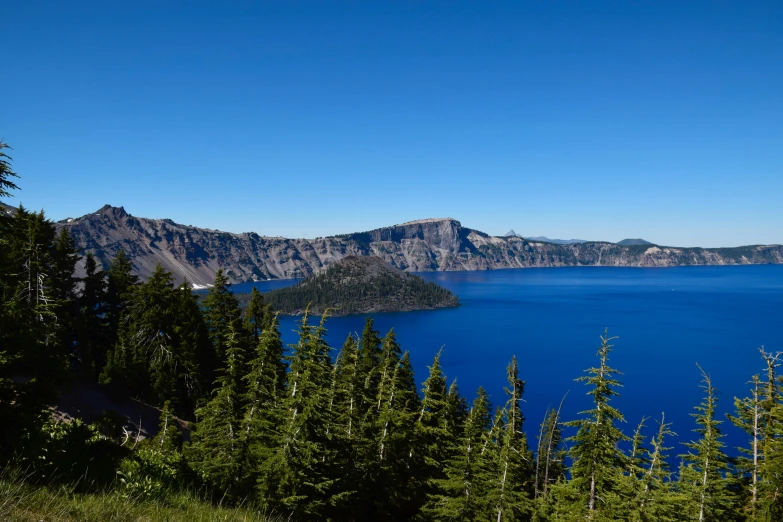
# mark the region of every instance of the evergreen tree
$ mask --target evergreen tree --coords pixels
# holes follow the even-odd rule
[[[492,423],[490,401],[484,389],[479,387],[476,397],[464,423],[464,429],[459,439],[458,450],[453,458],[447,463],[447,478],[440,484],[442,493],[435,501],[433,520],[470,521],[480,519],[482,514],[489,512],[487,489],[488,484],[481,480],[480,465],[479,459],[483,441]]]
[[[237,318],[227,325],[228,332],[226,336],[226,362],[217,380],[213,396],[207,404],[195,412],[197,422],[191,436],[192,442],[188,449],[187,456],[191,465],[204,481],[232,498],[243,492],[239,471],[240,466],[241,430],[243,415],[244,390],[243,373],[245,355],[243,351],[245,333],[240,322]]]
[[[187,414],[201,395],[204,384],[199,381],[200,369],[199,361],[205,348],[204,328],[196,302],[187,282],[175,289],[172,282],[173,276],[158,264],[154,272],[146,282],[133,288],[126,296],[127,302],[121,324],[117,342],[111,350],[101,378],[102,382],[121,384],[128,387],[134,394],[154,404],[162,404],[169,399],[175,409]],[[230,342],[243,344],[239,349],[244,350],[244,342],[246,335],[242,329],[236,331],[237,324],[231,324]],[[241,372],[244,368],[244,360],[240,360],[238,368]]]
[[[240,428],[238,459],[238,492],[243,496],[250,493],[258,480],[261,464],[271,457],[275,441],[275,434],[278,427],[277,423],[283,414],[279,408],[285,392],[286,368],[283,362],[283,349],[277,316],[273,316],[272,323],[262,332],[253,357],[249,363],[249,372],[244,378],[246,391],[244,401],[245,406]]]
[[[587,370],[588,375],[578,378],[576,382],[583,382],[592,388],[588,393],[592,398],[594,407],[579,414],[584,417],[564,424],[578,429],[576,435],[568,439],[572,444],[569,453],[572,460],[571,473],[572,479],[569,485],[579,500],[578,512],[592,521],[603,516],[601,512],[621,504],[617,494],[619,479],[623,471],[627,469],[627,459],[618,447],[619,442],[629,440],[615,424],[624,421],[624,416],[610,404],[611,397],[618,395],[616,388],[622,385],[614,376],[621,373],[608,365],[608,358],[613,346],[609,344],[613,339],[605,333],[601,338],[601,346],[598,350],[599,366]]]
[[[244,313],[244,321],[245,327],[252,337],[251,341],[253,345],[257,345],[259,341],[262,331],[267,327],[266,318],[272,319],[268,307],[264,302],[264,296],[253,286],[247,306]]]
[[[424,513],[431,516],[437,509],[438,500],[446,493],[440,488],[447,478],[446,471],[446,463],[457,453],[456,440],[456,434],[449,430],[449,405],[446,387],[446,380],[441,368],[440,359],[443,351],[439,351],[435,356],[428,378],[424,381],[422,403],[416,427],[417,432],[416,436],[417,450],[421,457],[421,468],[420,475],[424,483],[423,493],[427,495]]]
[[[486,514],[499,521],[507,521],[528,520],[532,513],[532,489],[533,483],[532,464],[532,455],[528,448],[526,437],[522,429],[524,418],[521,411],[520,404],[524,390],[524,382],[518,376],[518,363],[514,356],[507,369],[508,386],[505,390],[508,397],[506,404],[502,411],[502,422],[497,441],[494,475],[488,484],[487,498],[491,512]]]
[[[11,149],[6,143],[0,140],[0,198],[4,198],[10,196],[9,190],[19,190],[19,187],[12,182],[10,178],[14,177],[18,178],[18,176],[13,170],[10,162],[12,158],[5,153],[3,149]]]
[[[343,490],[339,478],[341,470],[336,469],[335,451],[328,430],[334,423],[328,408],[330,383],[332,372],[329,348],[323,338],[325,315],[317,328],[310,325],[305,313],[299,331],[299,342],[291,347],[287,394],[282,403],[279,436],[274,453],[262,466],[259,482],[259,497],[269,508],[289,512],[295,519],[322,520],[329,518],[335,506],[342,504],[339,492]]]
[[[87,252],[85,264],[85,276],[82,280],[83,286],[81,294],[78,300],[79,311],[78,315],[77,340],[78,355],[82,373],[96,379],[105,365],[106,357],[106,349],[109,343],[108,325],[105,318],[107,313],[106,298],[106,284],[104,272],[98,268],[94,256]]]
[[[640,469],[641,476],[635,478],[639,484],[638,493],[634,503],[630,518],[643,522],[675,522],[683,518],[679,508],[682,503],[679,498],[674,495],[671,489],[670,474],[668,462],[668,451],[673,448],[664,446],[666,437],[677,435],[670,430],[671,424],[664,421],[666,415],[662,414],[656,435],[650,441],[651,448],[646,450],[646,459],[637,461],[637,465]],[[640,463],[644,463],[645,468],[641,469]]]
[[[174,291],[172,297],[172,334],[176,357],[175,373],[177,396],[175,411],[181,416],[191,419],[197,403],[212,388],[209,379],[214,373],[203,366],[211,361],[212,347],[208,337],[206,325],[197,298],[193,293],[189,282],[185,279]]]
[[[207,295],[202,302],[203,312],[209,335],[213,348],[212,360],[205,362],[205,369],[219,368],[225,364],[226,354],[229,338],[232,334],[231,326],[233,322],[241,317],[238,301],[230,289],[230,283],[221,268],[216,273],[214,282]]]
[[[152,441],[153,448],[164,453],[170,453],[180,451],[182,447],[182,434],[173,415],[172,409],[169,401],[165,401],[161,412],[158,432]]]
[[[109,333],[108,346],[114,346],[118,340],[121,318],[124,314],[126,305],[133,289],[139,282],[137,276],[133,274],[133,266],[123,250],[120,250],[111,263],[107,273],[107,289],[106,293],[107,309],[106,317],[109,327]]]
[[[692,414],[699,426],[695,431],[700,439],[684,444],[691,451],[681,456],[685,465],[680,470],[680,487],[688,500],[687,513],[688,519],[703,522],[730,520],[733,501],[725,476],[728,470],[728,459],[723,450],[725,446],[721,439],[726,436],[720,432],[721,421],[716,420],[717,393],[712,384],[710,376],[700,368],[705,396],[701,404],[695,408],[697,412]]]

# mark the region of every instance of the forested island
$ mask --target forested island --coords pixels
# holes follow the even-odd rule
[[[274,290],[265,295],[266,302],[275,310],[287,314],[302,314],[308,307],[311,313],[321,315],[328,309],[331,316],[382,312],[422,310],[458,306],[458,298],[449,291],[416,275],[404,272],[375,257],[348,256],[319,273],[309,276],[293,286]]]
[[[750,376],[748,396],[736,399],[729,424],[716,417],[717,392],[708,373],[702,372],[703,400],[694,406],[693,440],[680,449],[667,445],[674,428],[664,417],[624,432],[624,416],[612,403],[622,386],[620,372],[611,366],[612,338],[604,333],[593,365],[578,379],[592,400],[591,407],[574,418],[562,419],[559,407],[551,408],[543,419],[524,418],[525,383],[516,357],[498,377],[506,383],[506,396],[493,405],[481,387],[469,401],[443,373],[438,352],[421,382],[392,329],[382,336],[369,318],[360,335],[349,335],[340,348],[326,343],[327,318],[302,315],[295,344],[283,345],[277,314],[257,291],[252,293],[243,312],[222,273],[201,303],[187,281],[175,286],[173,274],[158,265],[143,283],[133,272],[133,261],[121,250],[104,272],[91,254],[84,255],[84,276],[74,275],[81,256],[66,228],[58,229],[41,213],[20,208],[13,214],[0,214],[0,476],[0,520],[84,520],[501,521],[778,521],[783,519],[783,388],[778,370],[781,354],[761,352],[760,375]],[[75,383],[87,383],[114,396],[133,397],[160,410],[159,426],[143,428],[123,411],[106,411],[94,419],[63,419],[51,413],[60,392]],[[0,199],[18,187],[4,145],[0,142]],[[725,428],[743,430],[748,441],[741,457],[729,457],[722,439]],[[677,470],[668,465],[674,456],[680,460]]]

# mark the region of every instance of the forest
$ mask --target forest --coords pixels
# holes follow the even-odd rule
[[[760,373],[750,377],[748,397],[734,398],[734,413],[724,420],[716,415],[718,395],[707,372],[702,372],[703,399],[693,410],[693,435],[685,447],[675,449],[669,441],[674,429],[666,419],[643,420],[632,432],[624,432],[624,414],[612,405],[622,386],[621,372],[610,365],[614,339],[605,331],[591,367],[579,378],[593,405],[575,418],[563,419],[555,407],[540,422],[524,418],[524,361],[513,358],[500,378],[506,383],[505,398],[495,405],[480,387],[470,400],[444,374],[438,353],[421,384],[393,330],[382,334],[368,317],[361,335],[349,336],[338,349],[326,343],[327,316],[302,315],[295,344],[282,343],[277,313],[254,291],[243,311],[222,272],[201,302],[186,282],[175,286],[174,276],[160,267],[144,282],[133,275],[133,260],[121,252],[106,269],[85,253],[85,277],[73,276],[80,256],[66,230],[58,234],[44,214],[19,207],[13,215],[0,215],[0,461],[0,518],[11,520],[245,520],[360,521],[371,520],[472,521],[783,521],[783,387],[778,371],[780,354],[761,352]],[[140,441],[129,436],[123,412],[108,411],[94,422],[59,422],[50,412],[58,393],[76,382],[90,382],[160,409],[160,425],[155,437]],[[0,199],[18,189],[7,146],[0,143]],[[722,442],[726,428],[744,431],[748,442],[738,456]],[[179,418],[189,429],[179,430]]]
[[[307,277],[293,286],[272,290],[265,295],[266,302],[273,310],[289,314],[301,313],[309,307],[310,313],[321,314],[328,309],[331,316],[388,311],[404,311],[459,306],[458,298],[448,290],[413,274],[405,272],[385,263],[377,257],[361,257],[349,256],[331,265],[324,271]]]

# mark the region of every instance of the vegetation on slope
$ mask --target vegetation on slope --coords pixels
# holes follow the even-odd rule
[[[526,521],[780,521],[783,517],[783,383],[777,371],[782,354],[763,353],[763,373],[752,377],[748,397],[736,398],[729,425],[715,416],[719,394],[703,371],[703,400],[694,409],[695,431],[681,453],[679,470],[670,469],[672,425],[662,416],[656,426],[641,422],[633,433],[623,431],[625,417],[614,404],[622,385],[620,372],[611,366],[612,339],[604,334],[594,365],[580,378],[593,404],[574,419],[562,419],[559,408],[550,409],[540,424],[529,427],[524,414],[524,383],[516,357],[509,362],[504,377],[506,395],[494,407],[481,387],[471,404],[444,374],[437,353],[420,390],[410,360],[390,330],[383,338],[369,318],[361,335],[350,335],[338,351],[327,344],[325,318],[314,324],[306,314],[301,320],[295,345],[282,344],[277,317],[256,291],[242,313],[222,271],[200,307],[187,284],[174,287],[171,274],[159,267],[143,284],[133,277],[129,260],[120,255],[105,274],[88,255],[86,276],[77,281],[72,274],[78,256],[67,232],[58,234],[43,214],[20,209],[13,217],[0,216],[0,466],[25,472],[0,475],[0,518],[14,520],[262,520],[260,513],[280,514],[286,520],[318,521],[467,520]],[[140,431],[117,411],[89,425],[79,419],[58,423],[49,411],[58,384],[74,379],[98,381],[162,408],[156,436],[141,440]],[[724,427],[733,425],[749,435],[742,457],[728,458],[723,441]],[[190,421],[191,440],[183,442],[174,415]],[[11,169],[0,155],[0,192]]]
[[[329,266],[325,271],[308,277],[293,286],[270,291],[265,297],[267,303],[275,310],[288,314],[300,314],[309,306],[311,312],[320,315],[328,308],[331,315],[343,315],[395,311],[405,311],[458,306],[458,299],[449,291],[418,276],[401,271],[375,257],[361,257],[349,256]]]

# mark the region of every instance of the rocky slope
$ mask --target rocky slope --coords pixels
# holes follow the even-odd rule
[[[333,315],[363,314],[381,312],[423,310],[459,306],[458,298],[449,291],[416,275],[401,271],[377,257],[369,256],[363,257],[347,256],[315,274],[304,279],[295,285],[271,291],[265,295],[265,300],[273,309],[288,314],[302,314],[308,307],[311,314],[320,315],[328,308]]]
[[[423,271],[483,270],[509,268],[596,265],[656,267],[660,266],[783,263],[783,245],[764,245],[717,249],[681,248],[643,245],[624,246],[602,242],[561,245],[534,241],[519,237],[493,237],[479,231],[463,227],[458,221],[450,218],[420,220],[366,232],[317,239],[292,239],[262,236],[255,233],[236,234],[178,224],[168,219],[135,218],[122,208],[107,205],[92,214],[59,222],[56,226],[68,228],[80,250],[92,252],[106,267],[121,248],[132,258],[138,274],[144,277],[150,274],[158,262],[180,279],[186,277],[192,283],[202,285],[211,283],[218,268],[222,268],[233,282],[307,276],[347,256],[376,256],[400,270]]]

